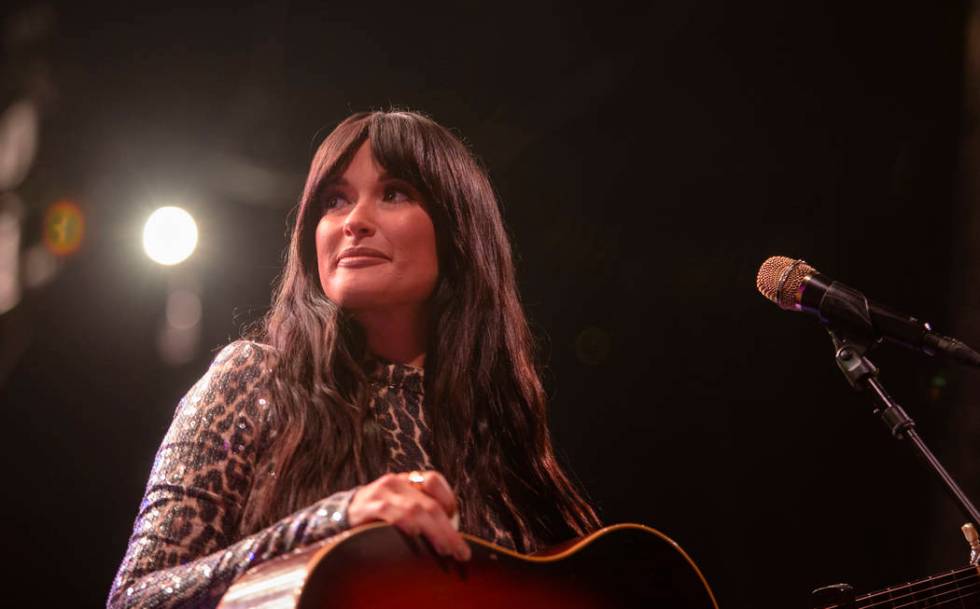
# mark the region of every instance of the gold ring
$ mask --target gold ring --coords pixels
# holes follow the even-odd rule
[[[425,481],[425,477],[421,472],[417,471],[413,471],[408,474],[408,481],[415,486],[420,489],[421,489]]]

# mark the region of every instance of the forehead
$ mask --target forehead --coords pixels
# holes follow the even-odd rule
[[[340,172],[335,173],[327,178],[326,182],[330,184],[346,185],[353,181],[358,181],[366,179],[378,179],[383,180],[391,178],[388,171],[379,163],[374,154],[369,141],[365,141],[360,146],[345,168]]]

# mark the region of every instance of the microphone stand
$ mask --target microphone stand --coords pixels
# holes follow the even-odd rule
[[[943,482],[947,490],[962,512],[975,525],[980,527],[980,514],[977,509],[921,438],[915,428],[915,423],[898,403],[893,400],[878,380],[878,368],[864,355],[876,341],[854,337],[827,327],[835,347],[835,361],[851,386],[858,390],[869,389],[873,395],[874,403],[873,413],[879,416],[894,437],[900,440],[908,438],[917,453]]]

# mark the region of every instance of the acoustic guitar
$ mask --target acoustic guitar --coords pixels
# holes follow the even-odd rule
[[[386,523],[367,524],[253,568],[236,581],[221,599],[218,609],[446,609],[453,608],[494,609],[589,609],[612,608],[718,609],[714,594],[692,559],[671,538],[651,528],[634,524],[615,525],[531,556],[517,553],[464,533],[472,552],[472,560],[462,563],[436,555],[425,542],[408,537]]]

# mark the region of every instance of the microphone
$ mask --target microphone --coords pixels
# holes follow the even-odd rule
[[[941,354],[963,364],[980,367],[980,354],[956,339],[933,332],[929,324],[870,301],[860,292],[821,274],[804,261],[781,256],[772,256],[759,267],[756,284],[761,294],[784,309],[816,314],[824,324],[854,339],[874,342],[883,339],[929,355]]]

